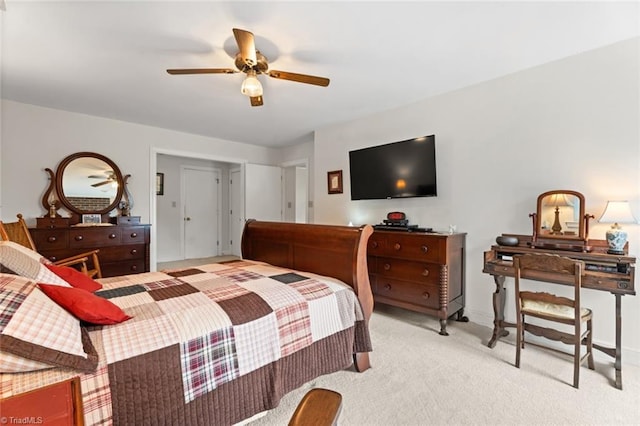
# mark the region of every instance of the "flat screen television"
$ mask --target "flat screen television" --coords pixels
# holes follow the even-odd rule
[[[435,145],[435,136],[431,135],[382,145],[355,150],[349,152],[351,193],[351,200],[384,199],[418,197],[428,197],[437,196]]]

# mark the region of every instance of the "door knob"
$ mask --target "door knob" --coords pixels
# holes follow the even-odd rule
[[[191,219],[190,217],[187,217],[183,220],[188,221],[192,220]]]

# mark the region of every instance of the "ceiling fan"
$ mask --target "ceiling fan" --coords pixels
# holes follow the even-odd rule
[[[234,28],[233,33],[240,52],[236,53],[235,62],[236,69],[230,68],[173,69],[167,69],[168,73],[173,75],[188,74],[231,74],[239,72],[244,72],[247,76],[242,84],[241,93],[250,97],[251,106],[259,106],[263,105],[263,93],[262,86],[257,78],[257,75],[264,74],[274,78],[309,84],[326,87],[331,82],[328,78],[276,70],[269,70],[267,58],[256,50],[253,33],[245,30]]]
[[[105,185],[110,183],[115,182],[115,175],[112,173],[106,173],[102,175],[92,175],[88,176],[89,178],[98,179],[104,179],[106,180],[90,185],[93,187],[97,187]]]

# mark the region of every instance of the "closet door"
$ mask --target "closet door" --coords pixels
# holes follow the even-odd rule
[[[209,257],[218,255],[220,218],[219,212],[220,198],[220,171],[215,169],[183,167],[182,172],[183,192],[184,258],[188,259]]]

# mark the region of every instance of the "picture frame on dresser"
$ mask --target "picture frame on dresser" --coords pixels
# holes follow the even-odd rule
[[[100,214],[82,214],[82,223],[85,224],[98,224],[102,222],[102,218]]]

